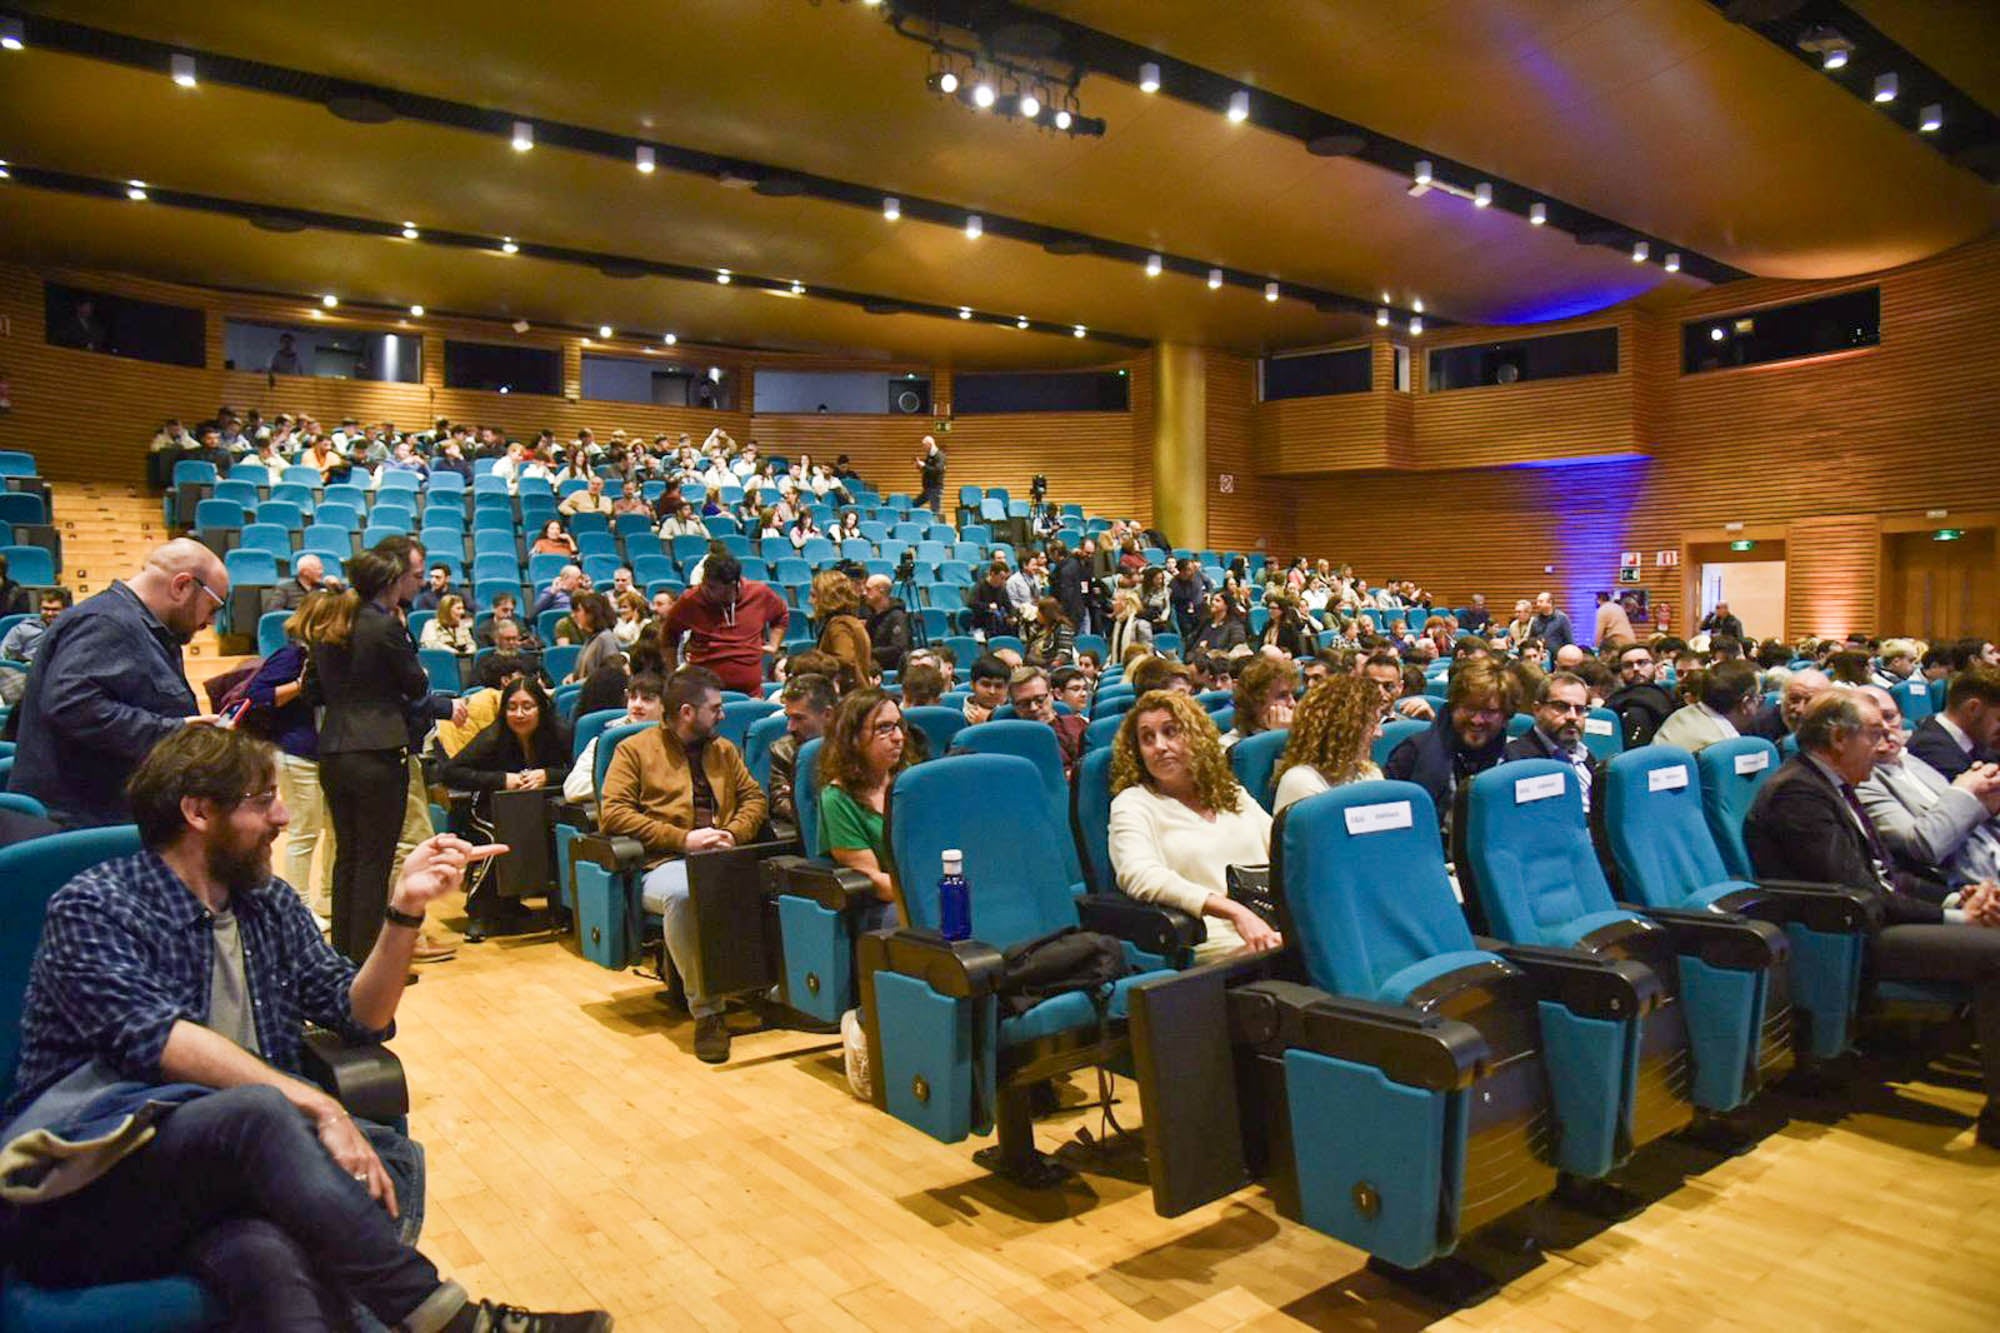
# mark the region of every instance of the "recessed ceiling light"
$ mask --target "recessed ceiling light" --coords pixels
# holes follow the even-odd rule
[[[401,234],[406,240],[418,240],[421,233],[413,221],[405,221],[402,226]]]
[[[126,192],[128,199],[135,201],[144,201],[148,198],[146,182],[134,179],[128,180]]]
[[[21,19],[10,17],[0,19],[0,47],[10,51],[19,51],[25,48],[24,30]]]
[[[1077,338],[1082,338],[1086,336],[1087,330],[1084,325],[1078,324],[1073,327],[1073,336]]]
[[[1141,91],[1149,94],[1157,92],[1160,86],[1160,66],[1153,62],[1145,62],[1140,65],[1139,81],[1138,85]]]
[[[175,53],[170,56],[170,72],[173,82],[184,88],[193,88],[197,86],[195,59],[193,55],[184,53]]]
[[[977,213],[967,215],[964,227],[965,236],[970,239],[977,239],[983,235],[983,216]]]
[[[1709,335],[1712,341],[1720,342],[1726,338],[1727,332],[1725,328],[1719,325],[1711,327]]]
[[[717,269],[716,282],[721,285],[729,285],[732,280],[732,273],[730,269],[726,268]]]
[[[958,317],[962,320],[971,320],[973,313],[971,307],[967,306],[960,306],[958,312]]]
[[[1849,62],[1850,54],[1849,49],[1843,46],[1836,46],[1828,49],[1823,53],[1822,62],[1822,68],[1826,71],[1837,71],[1846,67]]]
[[[1412,299],[1411,306],[1412,311],[1418,314],[1424,313],[1425,305],[1421,297]]]
[[[1535,202],[1530,205],[1528,217],[1531,225],[1538,226],[1545,225],[1547,218],[1547,208],[1544,202]]]
[[[803,296],[806,291],[804,284],[798,280],[794,280],[790,285],[790,294],[794,296]]]
[[[650,145],[638,145],[635,150],[635,166],[638,171],[645,174],[652,174],[656,169],[656,149]]]
[[[1943,109],[1941,104],[1934,103],[1925,106],[1921,112],[1918,128],[1921,133],[1933,133],[1939,130],[1944,122]]]
[[[671,346],[677,344],[678,339],[676,334],[672,332],[667,332],[663,338],[663,342],[667,345]]]
[[[339,304],[339,299],[337,295],[329,293],[321,296],[321,305],[327,308],[336,308]]]
[[[883,200],[882,208],[883,214],[886,220],[894,221],[900,219],[900,199],[895,196],[886,196]]]
[[[1159,254],[1155,253],[1148,256],[1145,267],[1145,271],[1148,277],[1158,277],[1163,270],[1163,257]]]
[[[1264,296],[1267,302],[1275,302],[1279,299],[1280,291],[1280,286],[1277,281],[1266,282],[1264,289]]]
[[[1030,328],[1030,321],[1028,317],[1024,315],[1019,315],[1016,321],[1016,328],[1024,330]]]
[[[502,252],[510,255],[518,252],[519,247],[512,237],[503,237],[501,248]]]
[[[511,146],[517,152],[528,152],[534,145],[534,132],[532,123],[525,120],[515,120],[512,127]]]
[[[1881,105],[1895,100],[1899,92],[1899,82],[1897,73],[1889,72],[1878,75],[1874,82],[1873,101]]]
[[[1409,322],[1409,333],[1413,336],[1420,336],[1423,331],[1423,322],[1420,316],[1413,316]]]
[[[1473,201],[1474,206],[1481,209],[1490,207],[1493,201],[1493,186],[1487,182],[1480,182],[1475,187]]]
[[[1230,94],[1226,115],[1231,122],[1240,123],[1246,120],[1250,113],[1250,100],[1249,93],[1243,89]]]
[[[1208,270],[1207,285],[1211,290],[1217,290],[1223,285],[1224,279],[1223,270],[1218,267],[1213,267]]]
[[[613,337],[614,331],[612,326],[608,325],[600,325],[598,329],[598,336],[602,339],[609,339]]]
[[[413,317],[423,317],[425,313],[425,307],[421,304],[414,304],[409,307],[409,314]]]

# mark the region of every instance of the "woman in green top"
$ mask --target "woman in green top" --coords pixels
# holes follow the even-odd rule
[[[898,703],[879,689],[852,692],[841,701],[826,732],[817,768],[822,787],[819,809],[820,840],[828,855],[840,865],[863,873],[872,882],[878,902],[856,924],[865,931],[896,925],[895,894],[889,871],[891,860],[884,833],[884,814],[891,784],[909,761],[902,715]]]

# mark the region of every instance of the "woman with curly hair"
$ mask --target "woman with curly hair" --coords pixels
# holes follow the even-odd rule
[[[1370,759],[1371,746],[1381,730],[1381,691],[1364,677],[1332,676],[1314,687],[1294,712],[1286,748],[1278,763],[1274,814],[1301,799],[1347,783],[1381,778],[1380,770]]]
[[[1266,731],[1287,728],[1292,724],[1300,680],[1299,673],[1292,661],[1260,654],[1246,662],[1234,683],[1234,727],[1220,739],[1225,751],[1243,738]]]
[[[822,787],[819,808],[819,837],[830,858],[868,877],[878,902],[862,914],[862,930],[882,929],[895,924],[895,894],[889,871],[891,862],[884,819],[889,792],[895,778],[912,760],[900,706],[880,689],[868,688],[847,695],[837,706],[826,731],[817,770]]]
[[[1226,886],[1227,866],[1268,864],[1271,819],[1235,780],[1213,723],[1190,697],[1165,690],[1145,693],[1126,716],[1114,740],[1109,853],[1119,889],[1142,901],[1164,904],[1206,919],[1207,939],[1196,951],[1198,962],[1244,948],[1261,951],[1282,947],[1282,937],[1246,906],[1229,898]]]
[[[820,626],[817,650],[840,660],[836,682],[843,695],[871,684],[876,674],[872,643],[866,625],[859,617],[860,598],[852,580],[838,569],[828,568],[815,574],[810,585],[810,600],[814,618]]]
[[[1052,596],[1044,596],[1036,604],[1036,620],[1026,636],[1024,658],[1030,665],[1052,667],[1075,661],[1076,628],[1064,611],[1061,601]]]

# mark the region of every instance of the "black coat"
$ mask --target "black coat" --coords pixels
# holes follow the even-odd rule
[[[497,718],[440,767],[440,776],[447,787],[484,793],[505,789],[509,773],[535,768],[543,769],[549,786],[560,786],[569,772],[571,747],[568,731],[559,718],[549,716],[533,736],[532,758],[524,757],[522,748],[503,718]]]
[[[1939,722],[1935,716],[1925,718],[1913,731],[1908,740],[1907,750],[1931,765],[1948,781],[1953,781],[1975,763],[1995,762],[1995,755],[1976,746],[1970,755],[1960,747],[1956,740]]]
[[[1884,891],[1867,838],[1853,818],[1838,788],[1802,754],[1785,762],[1761,787],[1745,819],[1744,838],[1753,865],[1759,877],[1844,885],[1878,893],[1888,924],[1935,924],[1941,922],[1945,885],[1907,871],[1893,872],[1892,891]]]
[[[1662,723],[1676,709],[1677,704],[1669,692],[1654,683],[1621,687],[1606,699],[1605,706],[1620,717],[1624,748],[1630,749],[1649,744]]]
[[[426,707],[431,688],[406,627],[398,618],[369,601],[358,609],[347,643],[318,645],[309,656],[306,697],[325,708],[319,731],[319,754],[406,749],[411,744],[411,715],[423,706],[435,716],[450,716],[450,700],[444,700],[442,714]]]

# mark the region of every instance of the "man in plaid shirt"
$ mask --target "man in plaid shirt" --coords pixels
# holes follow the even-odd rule
[[[273,747],[237,731],[202,726],[175,731],[145,756],[126,789],[145,850],[85,870],[51,899],[26,994],[16,1088],[1,1137],[9,1247],[27,1280],[54,1287],[138,1281],[184,1272],[198,1277],[228,1309],[235,1327],[345,1328],[352,1303],[409,1332],[553,1333],[610,1328],[606,1314],[538,1314],[469,1299],[397,1234],[395,1185],[366,1136],[335,1100],[300,1077],[301,1021],[312,1021],[362,1041],[389,1036],[426,905],[461,885],[466,864],[506,851],[439,834],[414,849],[389,896],[385,926],[359,969],[330,949],[296,892],[272,876],[270,850],[290,819],[277,790]]]

